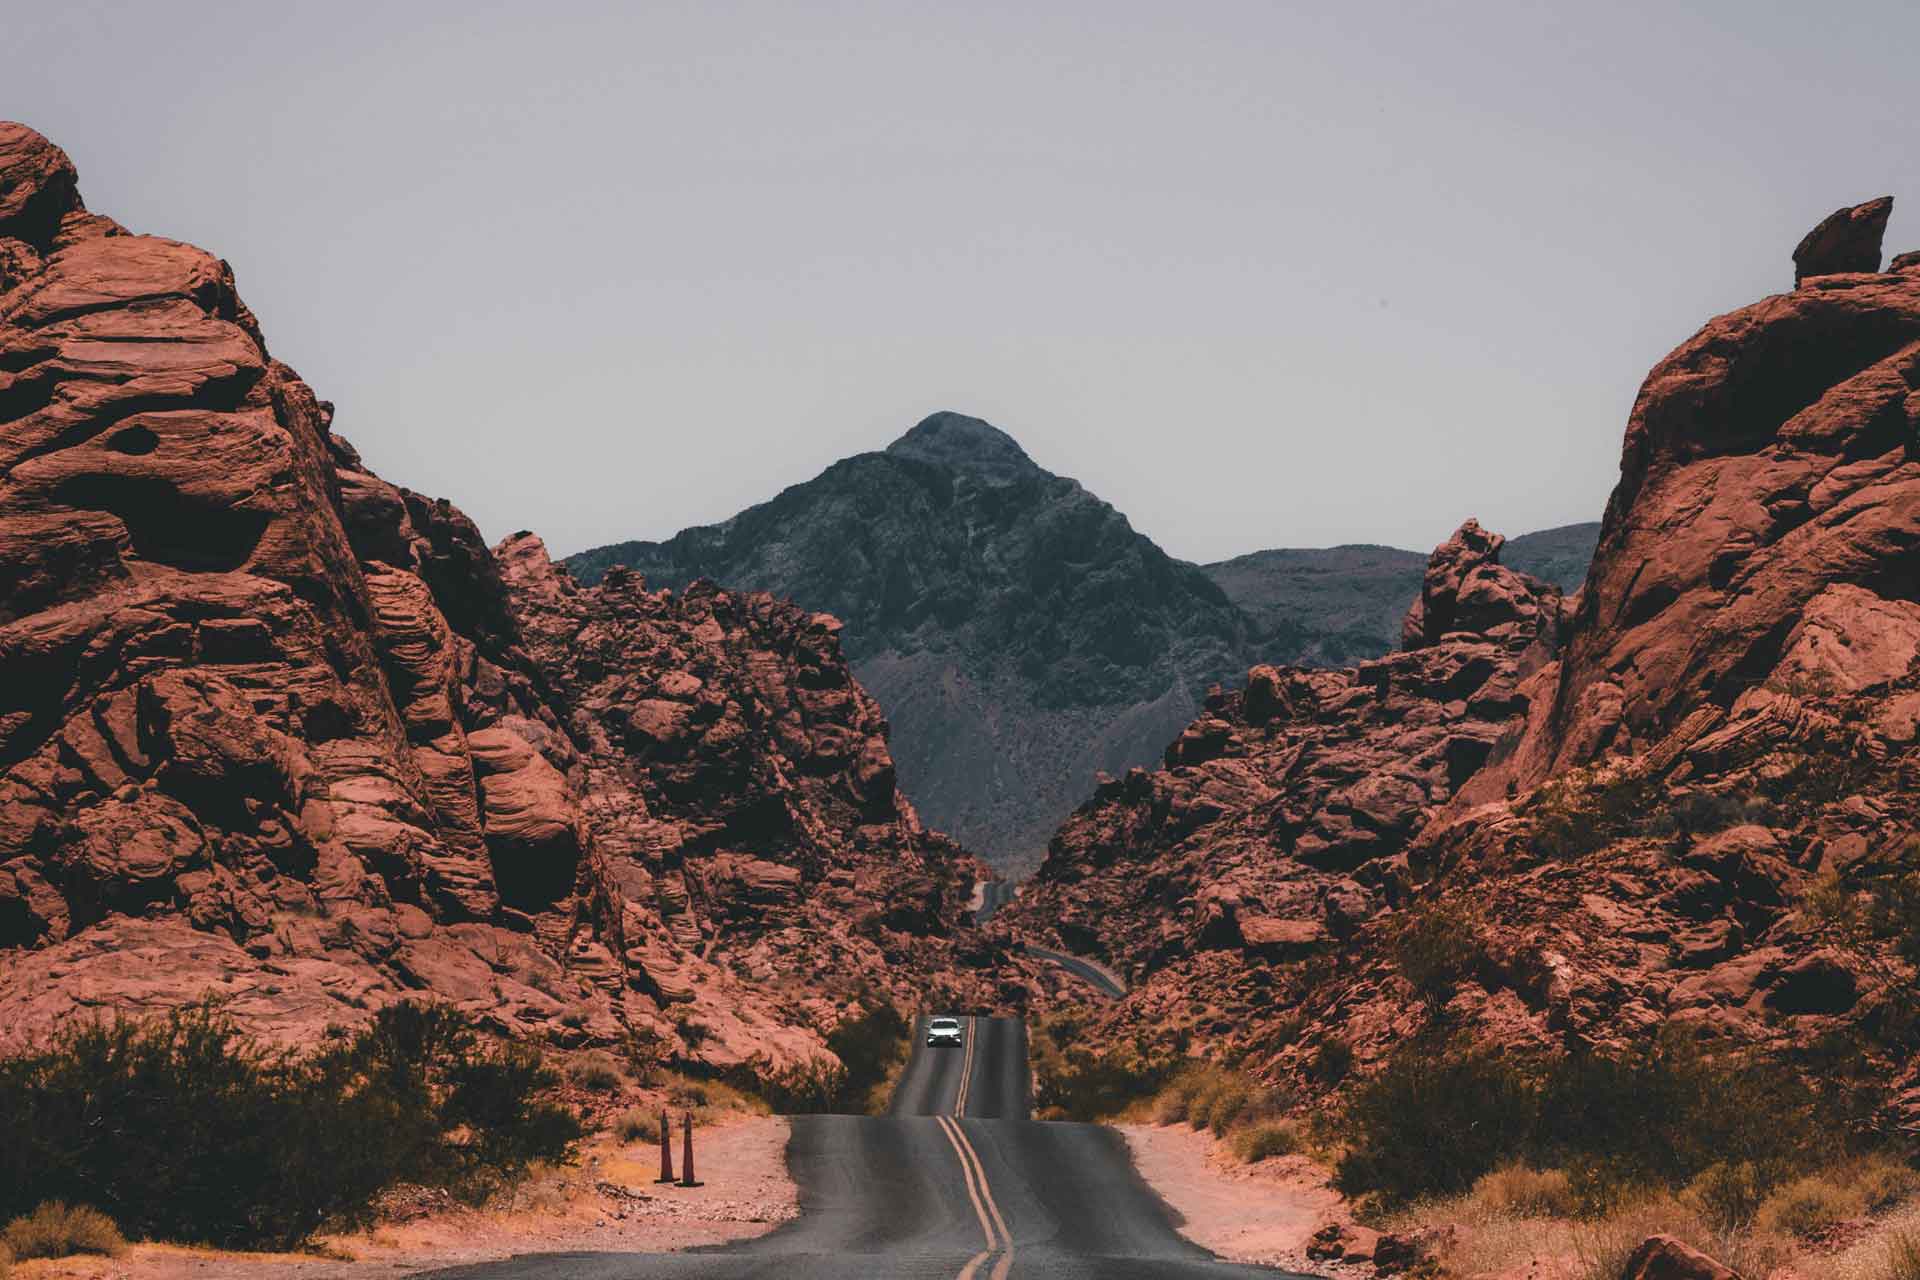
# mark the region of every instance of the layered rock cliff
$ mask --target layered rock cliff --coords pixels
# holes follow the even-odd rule
[[[1914,779],[1920,760],[1920,478],[1920,263],[1876,271],[1885,206],[1878,202],[1830,218],[1796,253],[1797,288],[1714,320],[1652,371],[1636,401],[1592,570],[1571,611],[1491,563],[1497,544],[1470,528],[1435,555],[1401,655],[1348,672],[1256,671],[1243,691],[1220,696],[1169,751],[1166,768],[1108,784],[1060,833],[1035,889],[1003,926],[1111,955],[1138,985],[1114,1023],[1187,1029],[1204,1048],[1245,1053],[1261,1070],[1324,1089],[1351,1055],[1360,1070],[1436,1020],[1492,1043],[1545,1049],[1638,1042],[1665,1026],[1806,1061],[1829,1085],[1851,1078],[1880,1096],[1886,1122],[1909,1124],[1920,1109],[1911,1038],[1920,877]]]
[[[504,1032],[572,1042],[639,1036],[721,1066],[757,1056],[784,1067],[819,1057],[819,1032],[860,984],[902,989],[934,982],[974,869],[948,842],[924,832],[893,786],[882,721],[849,677],[829,623],[763,600],[645,595],[628,583],[577,593],[521,540],[509,547],[510,579],[459,510],[380,481],[331,428],[332,408],[270,353],[225,264],[190,245],[130,232],[84,208],[66,155],[26,127],[0,124],[0,1036],[28,1038],[77,1013],[218,999],[255,1029],[291,1041],[415,991],[458,1002]]]

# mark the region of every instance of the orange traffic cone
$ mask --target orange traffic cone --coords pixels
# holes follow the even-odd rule
[[[671,1128],[667,1110],[663,1107],[660,1116],[660,1151],[661,1171],[657,1182],[664,1184],[676,1182],[672,1164],[671,1149]]]
[[[702,1184],[695,1178],[693,1152],[693,1123],[691,1113],[687,1112],[684,1117],[684,1139],[682,1165],[682,1177],[679,1185],[686,1187],[695,1187]]]

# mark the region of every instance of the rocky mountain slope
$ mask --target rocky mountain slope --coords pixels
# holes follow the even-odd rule
[[[1151,756],[1190,717],[1208,683],[1243,668],[1248,622],[1201,570],[1169,557],[1077,482],[1043,471],[1005,434],[978,419],[936,413],[883,451],[855,456],[720,525],[686,530],[665,543],[624,543],[575,556],[567,564],[584,581],[594,581],[612,564],[628,565],[651,583],[676,588],[702,577],[739,589],[767,590],[844,619],[846,645],[860,680],[877,696],[893,723],[902,783],[934,823],[1007,868],[1036,862],[1049,834],[1101,769],[1114,770]]]
[[[1104,786],[1060,833],[1034,891],[1000,917],[1006,929],[1106,953],[1139,985],[1108,1025],[1178,1030],[1311,1090],[1325,1089],[1348,1053],[1361,1071],[1436,1018],[1491,1044],[1547,1048],[1636,1042],[1665,1025],[1814,1062],[1828,1086],[1849,1079],[1878,1099],[1884,1123],[1911,1126],[1920,1107],[1911,1040],[1920,876],[1913,777],[1920,764],[1920,460],[1920,254],[1879,272],[1879,219],[1843,209],[1796,253],[1797,288],[1714,320],[1651,372],[1635,404],[1592,572],[1574,607],[1497,564],[1498,545],[1469,526],[1433,558],[1403,653],[1347,671],[1257,670],[1242,691],[1220,697],[1169,749],[1165,767]]]
[[[922,826],[895,789],[879,712],[849,676],[831,623],[761,597],[643,594],[619,579],[585,592],[555,574],[531,538],[511,540],[497,559],[459,510],[379,480],[332,429],[332,407],[272,356],[224,263],[187,244],[133,233],[83,208],[68,157],[29,128],[0,124],[0,786],[0,1038],[28,1038],[81,1011],[154,1009],[214,997],[259,1031],[293,1042],[414,992],[459,1002],[500,1031],[570,1043],[641,1038],[720,1067],[754,1058],[795,1071],[826,1061],[820,1035],[863,985],[910,998],[946,979],[975,864]]]
[[[856,672],[891,717],[903,785],[933,822],[1011,873],[1036,866],[1048,838],[1096,776],[1149,762],[1198,708],[1209,684],[1241,674],[1252,661],[1335,662],[1382,655],[1397,643],[1400,618],[1418,590],[1424,557],[1386,547],[1267,551],[1202,568],[1173,559],[1080,484],[1039,469],[1009,436],[980,420],[944,412],[929,417],[884,451],[855,456],[720,525],[687,529],[664,543],[628,542],[581,553],[566,563],[585,582],[620,564],[654,584],[678,589],[699,578],[785,596],[842,618]],[[1551,576],[1583,577],[1595,525],[1575,525],[1514,541],[1521,562],[1534,553]]]

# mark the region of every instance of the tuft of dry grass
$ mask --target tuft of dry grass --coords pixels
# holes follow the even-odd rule
[[[1862,1158],[1849,1166],[1849,1180],[1858,1188],[1868,1214],[1882,1214],[1920,1195],[1920,1174],[1907,1164],[1882,1155],[1870,1155]]]
[[[1920,1280],[1920,1237],[1906,1232],[1896,1232],[1888,1243],[1886,1280]]]
[[[1865,1215],[1866,1201],[1858,1186],[1843,1180],[1844,1174],[1823,1173],[1805,1176],[1777,1188],[1764,1200],[1754,1218],[1755,1230],[1765,1234],[1787,1235],[1803,1240],[1815,1239],[1842,1222]]]
[[[768,1115],[772,1109],[765,1100],[719,1080],[698,1079],[674,1072],[665,1072],[662,1077],[667,1103],[676,1116],[672,1122],[677,1123],[677,1112],[692,1111],[697,1125],[706,1125],[727,1114]]]
[[[621,1090],[627,1081],[618,1063],[611,1055],[601,1052],[590,1052],[574,1058],[566,1067],[568,1078],[579,1087],[597,1092],[614,1093]]]
[[[1485,1175],[1474,1184],[1468,1198],[1483,1207],[1483,1216],[1531,1219],[1548,1218],[1571,1218],[1577,1216],[1580,1206],[1567,1172],[1560,1170],[1538,1170],[1523,1164],[1510,1164]]]
[[[1236,1131],[1231,1137],[1230,1146],[1236,1157],[1246,1163],[1254,1163],[1272,1157],[1293,1154],[1301,1150],[1305,1144],[1299,1125],[1291,1119],[1282,1119],[1254,1122]]]
[[[642,1141],[657,1144],[661,1135],[661,1121],[659,1111],[648,1108],[634,1108],[621,1113],[611,1124],[612,1132],[619,1142],[628,1145]]]
[[[1790,1245],[1776,1236],[1761,1232],[1725,1233],[1714,1230],[1676,1196],[1659,1195],[1628,1204],[1607,1217],[1576,1229],[1573,1235],[1579,1280],[1619,1280],[1633,1251],[1651,1235],[1671,1235],[1743,1275],[1764,1277],[1790,1260],[1794,1252]]]
[[[87,1206],[71,1206],[59,1201],[48,1201],[32,1211],[9,1222],[0,1236],[11,1258],[23,1261],[40,1258],[62,1258],[77,1254],[97,1254],[111,1257],[120,1255],[126,1248],[126,1241],[115,1224],[106,1214]]]

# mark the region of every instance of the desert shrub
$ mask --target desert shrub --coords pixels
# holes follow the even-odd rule
[[[1098,1050],[1080,1043],[1081,1016],[1069,1011],[1044,1020],[1033,1029],[1029,1043],[1034,1072],[1034,1102],[1041,1118],[1091,1121],[1118,1115],[1132,1104],[1155,1095],[1183,1064],[1179,1044],[1158,1044],[1143,1032]]]
[[[1696,1175],[1680,1194],[1681,1202],[1696,1213],[1712,1229],[1727,1233],[1746,1229],[1753,1221],[1766,1197],[1766,1188],[1753,1164],[1747,1161],[1721,1161],[1709,1166]]]
[[[1716,1162],[1749,1162],[1763,1190],[1837,1155],[1833,1132],[1817,1097],[1790,1070],[1754,1056],[1708,1057],[1681,1035],[1665,1035],[1625,1052],[1575,1054],[1551,1063],[1540,1074],[1539,1128],[1533,1140],[1536,1151],[1574,1172],[1576,1187],[1595,1210],[1641,1187],[1681,1188]]]
[[[1311,1080],[1324,1086],[1331,1086],[1340,1082],[1351,1072],[1355,1059],[1355,1052],[1350,1042],[1343,1037],[1332,1037],[1321,1042],[1315,1049],[1308,1066],[1307,1074]]]
[[[1683,1188],[1714,1164],[1749,1165],[1758,1195],[1834,1159],[1839,1152],[1822,1100],[1786,1069],[1743,1057],[1708,1058],[1686,1041],[1667,1036],[1627,1052],[1577,1054],[1546,1061],[1513,1061],[1472,1043],[1438,1044],[1429,1036],[1402,1046],[1375,1077],[1354,1089],[1337,1124],[1349,1147],[1336,1167],[1336,1184],[1349,1195],[1371,1195],[1387,1206],[1425,1197],[1457,1195],[1502,1164],[1518,1161],[1568,1170],[1570,1191],[1587,1214],[1601,1213],[1648,1188]]]
[[[827,1037],[828,1046],[840,1060],[845,1070],[831,1099],[832,1110],[874,1115],[886,1105],[886,1084],[909,1056],[912,1025],[889,1000],[877,999],[866,1005],[858,1016],[842,1021]]]
[[[657,1143],[661,1135],[660,1113],[654,1110],[635,1108],[623,1112],[614,1119],[610,1129],[621,1144],[641,1142]]]
[[[1580,1209],[1566,1171],[1536,1169],[1523,1163],[1512,1163],[1497,1168],[1479,1178],[1472,1187],[1471,1197],[1488,1215],[1524,1218],[1574,1217]]]
[[[1768,823],[1775,815],[1775,806],[1765,798],[1745,792],[1716,793],[1695,790],[1671,800],[1663,810],[1656,810],[1643,820],[1642,826],[1649,834],[1669,834],[1675,832],[1710,834],[1748,823]]]
[[[1215,1090],[1210,1100],[1205,1121],[1207,1127],[1216,1137],[1223,1136],[1248,1110],[1254,1099],[1254,1090],[1243,1081],[1236,1079]]]
[[[1582,1224],[1573,1236],[1578,1280],[1621,1280],[1628,1257],[1651,1235],[1668,1234],[1711,1256],[1743,1276],[1767,1276],[1790,1259],[1793,1251],[1774,1236],[1716,1232],[1673,1197],[1653,1196],[1631,1201],[1601,1217]]]
[[[1348,1145],[1335,1166],[1335,1185],[1349,1196],[1372,1195],[1387,1204],[1399,1204],[1425,1197],[1460,1194],[1500,1163],[1523,1152],[1536,1126],[1539,1104],[1538,1089],[1516,1065],[1479,1046],[1415,1042],[1393,1055],[1377,1075],[1356,1087],[1337,1124]]]
[[[1525,808],[1533,824],[1533,846],[1544,855],[1560,859],[1580,857],[1604,847],[1614,839],[1653,823],[1671,820],[1661,806],[1662,794],[1658,781],[1627,770],[1600,778],[1586,772],[1576,772],[1541,787]]]
[[[1177,1124],[1187,1120],[1196,1098],[1207,1082],[1203,1071],[1183,1068],[1156,1097],[1154,1115],[1157,1122],[1163,1124]]]
[[[238,1245],[292,1246],[329,1221],[364,1221],[373,1195],[396,1179],[429,1183],[477,1198],[537,1160],[564,1156],[580,1132],[572,1114],[539,1099],[554,1081],[534,1053],[519,1047],[487,1048],[464,1017],[441,1006],[400,1004],[381,1011],[370,1027],[310,1056],[269,1049],[243,1035],[231,1020],[205,1005],[142,1023],[124,1019],[72,1028],[43,1050],[0,1062],[0,1214],[22,1213],[46,1197],[96,1205],[137,1236]]]
[[[1858,1188],[1865,1210],[1874,1214],[1882,1213],[1920,1194],[1920,1175],[1910,1165],[1883,1155],[1873,1154],[1862,1158],[1848,1168],[1848,1179]]]
[[[1298,1125],[1289,1119],[1256,1121],[1236,1132],[1231,1139],[1231,1148],[1237,1158],[1249,1164],[1271,1157],[1292,1154],[1302,1149],[1303,1139]]]
[[[1898,1232],[1889,1240],[1886,1270],[1887,1280],[1920,1280],[1920,1237],[1906,1232]]]
[[[766,1115],[772,1108],[764,1091],[753,1082],[750,1062],[747,1070],[732,1078],[698,1077],[676,1072],[662,1072],[661,1080],[669,1107],[673,1113],[691,1112],[697,1124],[708,1124],[720,1117],[732,1114]]]
[[[611,1093],[620,1091],[625,1082],[625,1078],[617,1062],[608,1054],[595,1052],[576,1057],[566,1068],[568,1078],[579,1087],[597,1092]]]
[[[117,1256],[125,1250],[126,1242],[113,1220],[96,1209],[80,1205],[70,1206],[60,1201],[47,1201],[27,1214],[12,1219],[0,1234],[10,1258],[22,1261],[43,1258],[62,1258],[77,1254]]]
[[[675,1006],[670,1016],[683,1041],[690,1050],[696,1050],[710,1038],[713,1030],[698,1018],[691,1007],[683,1005]]]
[[[1761,1205],[1754,1219],[1756,1228],[1763,1232],[1792,1236],[1803,1240],[1816,1238],[1834,1226],[1864,1213],[1865,1203],[1859,1189],[1830,1176],[1818,1174],[1799,1178],[1774,1190]]]
[[[1469,903],[1457,899],[1437,901],[1410,908],[1388,942],[1391,962],[1435,1015],[1483,961],[1485,944],[1479,916]]]

